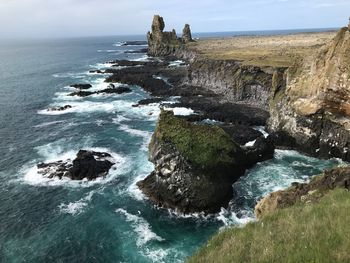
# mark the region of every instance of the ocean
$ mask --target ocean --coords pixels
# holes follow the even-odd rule
[[[308,157],[293,151],[276,150],[274,159],[258,164],[248,171],[246,175],[233,185],[236,194],[229,207],[214,215],[206,216],[201,214],[183,215],[156,207],[145,198],[135,185],[137,181],[146,177],[154,168],[148,160],[147,146],[155,127],[159,108],[158,103],[139,108],[131,106],[140,100],[150,96],[137,86],[131,86],[132,93],[107,95],[100,94],[82,98],[66,96],[74,90],[68,86],[77,83],[91,83],[93,91],[106,88],[108,84],[104,83],[106,76],[90,73],[89,70],[111,67],[106,61],[118,59],[147,60],[146,54],[125,54],[125,50],[139,50],[146,46],[121,46],[124,41],[145,39],[141,36],[104,37],[31,41],[0,44],[0,240],[0,262],[182,262],[208,240],[215,232],[230,225],[241,225],[254,220],[253,211],[256,201],[270,192],[287,187],[294,181],[303,182],[324,169],[342,163],[335,159],[325,161]],[[112,154],[117,163],[105,178],[90,182],[86,181],[79,182],[46,178],[36,172],[36,163],[74,158],[79,149],[91,149],[105,151]],[[69,105],[74,107],[64,112],[49,112],[47,108]]]

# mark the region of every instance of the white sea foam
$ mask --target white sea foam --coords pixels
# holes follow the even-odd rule
[[[112,53],[115,52],[120,53],[123,51],[114,49],[112,50],[97,50],[97,52],[102,53]]]
[[[165,110],[173,111],[174,113],[174,115],[181,116],[187,116],[195,113],[194,112],[192,109],[183,107],[173,107],[175,108],[164,107]]]
[[[164,241],[164,239],[153,232],[150,225],[143,217],[135,215],[129,213],[124,209],[120,208],[116,210],[116,213],[118,213],[124,216],[125,216],[126,220],[132,224],[133,230],[137,235],[137,239],[136,243],[138,247],[142,247],[143,246],[150,241],[155,240],[161,242],[159,241]]]
[[[269,135],[266,131],[264,126],[256,126],[252,128],[262,133],[265,138],[267,138]]]
[[[181,60],[174,60],[176,61],[171,61],[168,66],[171,67],[178,67],[184,64],[185,62]]]
[[[119,47],[125,44],[127,42],[118,42],[112,45],[115,46]]]
[[[64,73],[57,73],[52,75],[53,77],[58,78],[67,78],[82,79],[86,77],[86,74],[83,72],[77,73],[71,72],[68,72]]]
[[[54,121],[50,122],[45,122],[41,124],[35,125],[34,128],[40,128],[50,126],[55,124],[64,123],[64,121]]]
[[[250,141],[245,144],[245,146],[250,147],[251,147],[255,144],[256,140],[252,140],[254,141]]]
[[[130,59],[130,61],[145,61],[145,62],[149,61],[149,58],[151,58],[147,55],[143,55],[142,57],[133,59]]]
[[[75,202],[69,202],[68,204],[62,203],[59,206],[60,212],[63,213],[70,214],[74,216],[75,215],[81,214],[88,205],[88,204],[91,200],[94,193],[94,191],[89,192],[86,196]]]

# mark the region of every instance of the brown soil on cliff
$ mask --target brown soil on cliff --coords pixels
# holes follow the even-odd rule
[[[336,32],[322,32],[320,33],[308,33],[274,36],[242,36],[236,37],[208,39],[198,40],[197,42],[189,44],[188,48],[203,56],[203,57],[218,60],[241,60],[245,65],[264,66],[287,67],[292,65],[296,57],[304,57],[310,55],[318,49],[318,47],[330,42],[332,38],[336,35]]]

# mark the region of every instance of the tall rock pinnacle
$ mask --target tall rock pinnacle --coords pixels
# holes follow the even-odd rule
[[[183,43],[186,43],[194,41],[192,39],[192,38],[190,26],[189,24],[185,24],[185,26],[183,30],[182,39]]]
[[[163,18],[158,15],[153,16],[153,20],[151,28],[151,32],[148,32],[147,36],[148,42],[148,54],[152,56],[164,56],[172,54],[177,50],[183,47],[187,43],[193,41],[192,39],[190,27],[187,23],[185,26],[183,32],[182,38],[178,38],[175,30],[169,31],[164,31],[165,25]]]

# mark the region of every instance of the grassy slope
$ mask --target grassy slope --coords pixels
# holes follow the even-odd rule
[[[319,203],[306,205],[304,204],[298,204],[286,209],[281,209],[257,222],[249,224],[243,228],[230,228],[218,234],[211,239],[205,247],[204,247],[187,261],[191,263],[198,262],[278,262],[350,262],[350,192],[342,189],[338,189],[330,192],[321,199]]]

